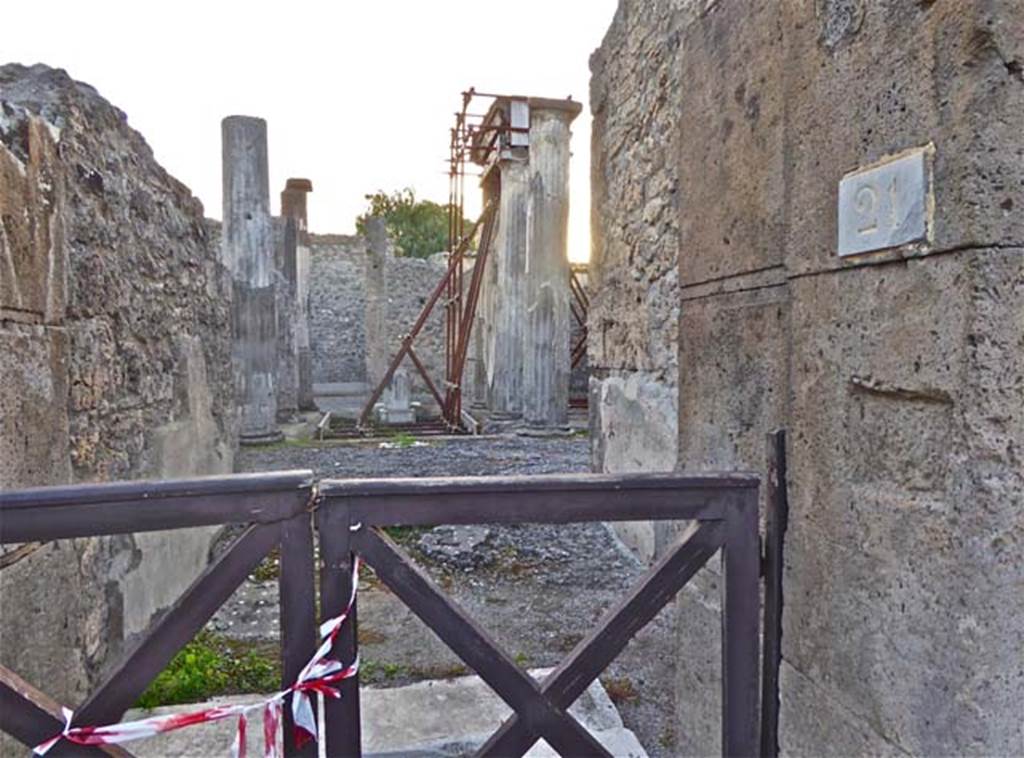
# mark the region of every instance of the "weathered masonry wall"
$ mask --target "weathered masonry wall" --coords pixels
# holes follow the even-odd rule
[[[677,258],[679,246],[677,153],[679,134],[679,2],[622,2],[601,48],[592,57],[591,109],[594,121],[592,130],[590,307],[588,356],[591,373],[589,402],[594,471],[613,473],[674,470],[677,462],[678,300]],[[644,557],[654,556],[657,535],[651,523],[617,524],[620,535]]]
[[[165,478],[230,472],[236,428],[230,368],[230,291],[199,202],[156,163],[142,137],[127,126],[125,117],[89,87],[52,68],[0,66],[0,351],[0,488],[114,479]],[[101,674],[103,666],[205,566],[211,536],[208,530],[32,544],[5,556],[0,582],[3,621],[0,660],[66,703],[78,701]]]
[[[822,0],[678,3],[624,1],[595,63],[595,92],[608,91],[595,126],[595,166],[611,178],[621,129],[641,138],[662,102],[673,103],[677,151],[679,222],[679,468],[764,470],[764,432],[779,425],[789,429],[790,515],[786,563],[780,741],[788,754],[1019,754],[1024,748],[1019,709],[1024,696],[1024,564],[1019,560],[1024,531],[1024,215],[1024,6],[1003,0],[951,0],[929,3]],[[933,226],[929,241],[845,258],[837,256],[837,188],[843,175],[903,151],[932,145]],[[706,753],[718,750],[716,578],[710,571],[679,602],[679,752]],[[646,93],[643,83],[615,73],[645,39],[650,51],[679,48],[673,74],[648,85],[662,91],[644,109],[632,104]],[[642,203],[617,201],[607,188],[601,207],[611,228],[639,222]],[[602,323],[594,312],[592,360],[602,358]],[[629,189],[636,193],[660,165],[651,161]],[[642,330],[623,342],[636,351],[649,337]],[[605,267],[611,265],[614,238],[604,231]],[[610,431],[600,428],[604,457],[614,448]],[[617,275],[628,277],[628,265],[614,264]]]
[[[367,334],[366,313],[368,288],[367,267],[371,264],[365,237],[313,233],[310,237],[312,264],[310,291],[311,313],[310,338],[313,356],[314,383],[319,384],[367,382]],[[384,342],[388,358],[397,351],[403,334],[408,333],[433,290],[445,273],[444,264],[435,258],[428,260],[395,256],[390,250],[386,256],[383,280],[373,291],[382,285],[385,310],[383,338],[375,332],[373,339]],[[444,318],[442,305],[438,303],[415,344],[417,353],[428,369],[434,382],[440,386],[444,376]],[[410,363],[409,369],[415,391],[421,394],[427,390]]]

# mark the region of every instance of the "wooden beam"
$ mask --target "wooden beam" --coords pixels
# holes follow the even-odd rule
[[[50,697],[27,682],[10,669],[0,666],[0,729],[31,748],[62,732],[65,724],[60,705]],[[131,753],[117,745],[103,746],[90,746],[76,745],[65,740],[58,743],[49,751],[48,756],[114,756],[118,758],[131,758]]]
[[[724,518],[723,504],[731,491],[757,488],[758,477],[730,475],[691,477],[672,475],[615,476],[591,474],[545,476],[348,480],[328,480],[321,483],[321,492],[326,499],[344,498],[352,509],[352,520],[369,526],[531,522],[538,523],[559,523],[648,519],[715,520]]]
[[[280,535],[280,525],[253,525],[224,553],[200,575],[176,602],[148,631],[131,653],[122,659],[106,680],[75,713],[74,726],[96,726],[116,723],[135,702],[149,684],[167,665],[182,647],[189,642],[277,543]]]
[[[247,475],[161,482],[127,482],[38,488],[0,493],[0,543],[13,543],[150,531],[232,523],[268,523],[290,518],[300,512],[305,502],[302,492],[312,490],[313,472],[301,471],[282,474]]]
[[[723,529],[719,522],[711,522],[698,525],[682,543],[666,553],[645,575],[639,584],[605,614],[598,625],[542,683],[541,690],[556,706],[567,708],[576,700],[640,630],[648,623],[707,562],[721,547]],[[518,716],[513,714],[480,749],[478,755],[499,756],[521,754],[530,748],[534,739],[523,726]]]
[[[536,682],[518,667],[508,655],[456,604],[447,598],[431,579],[405,555],[403,551],[385,535],[374,529],[363,528],[355,535],[356,549],[374,569],[381,580],[443,641],[468,665],[520,716],[525,728],[535,738],[542,737],[563,755],[582,756],[606,756],[610,755],[591,734],[564,710],[553,703],[541,693]]]
[[[724,758],[737,758],[755,755],[758,749],[758,677],[760,597],[760,551],[758,529],[758,494],[756,489],[733,495],[726,522],[726,537],[723,552],[722,644],[722,750]]]
[[[320,590],[321,602],[321,622],[339,615],[349,603],[354,578],[349,511],[342,502],[328,507],[321,506],[316,512],[321,558]],[[324,698],[326,754],[334,758],[358,758],[361,754],[361,733],[359,675],[339,683],[341,699]],[[357,639],[357,610],[354,606],[349,618],[345,622],[336,641],[331,656],[347,666],[354,661],[358,652]]]
[[[786,450],[786,437],[784,429],[767,434],[768,451],[767,462],[765,544],[763,565],[764,583],[764,618],[762,668],[760,748],[761,758],[774,758],[778,755],[779,689],[779,672],[781,660],[781,648],[783,601],[784,541],[788,521]]]
[[[282,690],[290,687],[317,649],[314,554],[311,513],[305,512],[282,523],[280,540],[279,597],[282,667]],[[317,744],[311,741],[300,749],[295,744],[291,708],[285,708],[283,726],[284,753],[289,758],[296,757],[317,758]]]

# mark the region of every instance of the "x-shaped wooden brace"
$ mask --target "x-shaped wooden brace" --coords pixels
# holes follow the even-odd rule
[[[720,522],[701,522],[686,538],[657,562],[631,592],[607,612],[600,623],[540,685],[514,663],[501,647],[433,582],[394,542],[377,529],[360,530],[352,545],[374,569],[382,581],[515,711],[479,751],[478,755],[499,756],[522,755],[541,737],[564,756],[607,756],[611,754],[566,710],[617,655],[631,638],[657,614],[724,543]]]

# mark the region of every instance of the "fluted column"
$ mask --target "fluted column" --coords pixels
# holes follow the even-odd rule
[[[523,340],[523,323],[525,315],[524,285],[527,251],[527,215],[529,204],[529,166],[525,149],[508,150],[498,164],[500,179],[500,192],[498,224],[491,254],[494,268],[491,311],[493,322],[489,327],[489,343],[486,347],[487,396],[490,409],[495,416],[516,417],[522,416],[523,365],[521,355]]]
[[[582,108],[576,102],[530,99],[528,240],[524,282],[525,317],[522,338],[522,396],[524,420],[530,427],[559,428],[568,426],[571,322],[569,279],[570,274],[567,245],[569,200],[570,124]]]

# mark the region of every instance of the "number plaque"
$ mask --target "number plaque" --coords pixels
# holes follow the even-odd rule
[[[847,174],[840,180],[838,206],[838,256],[849,256],[898,246],[927,239],[930,231],[931,191],[930,185],[929,158],[932,148],[926,147],[905,152]]]

